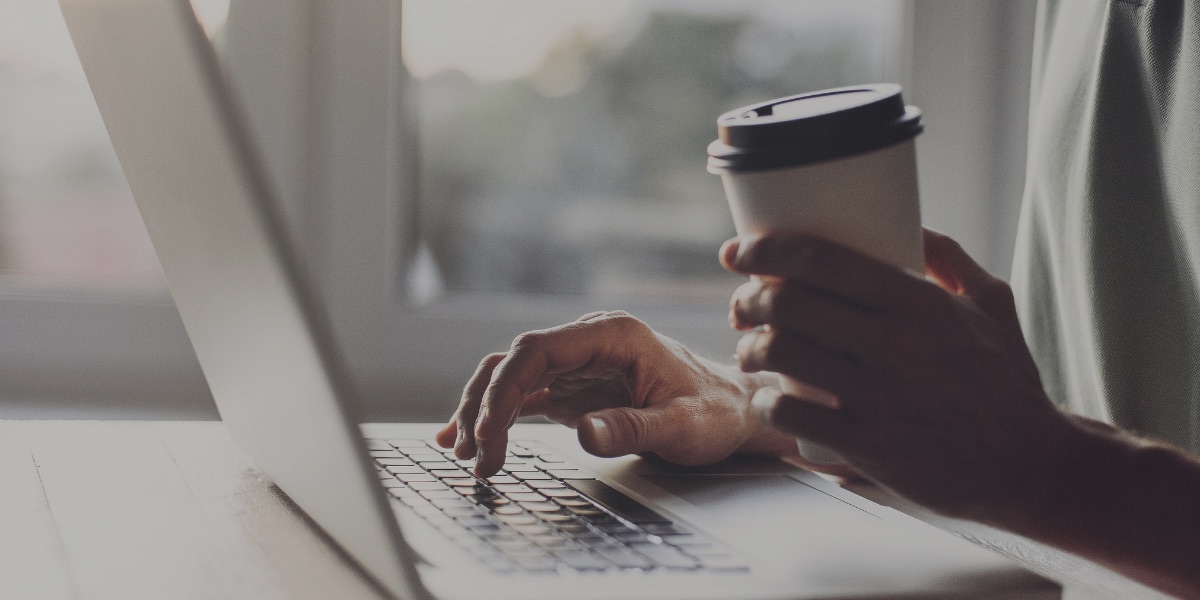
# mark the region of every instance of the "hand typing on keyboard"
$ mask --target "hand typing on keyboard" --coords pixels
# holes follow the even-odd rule
[[[676,464],[695,465],[715,462],[737,452],[783,455],[796,453],[793,438],[764,426],[753,414],[749,401],[756,391],[773,382],[775,378],[751,374],[695,356],[682,345],[650,329],[646,324],[623,312],[597,312],[561,326],[519,335],[507,352],[486,356],[468,383],[451,422],[436,436],[437,443],[446,448],[454,447],[458,459],[476,459],[475,474],[485,478],[497,473],[505,461],[508,430],[519,416],[542,415],[578,430],[581,447],[597,456],[613,456],[651,452]]]

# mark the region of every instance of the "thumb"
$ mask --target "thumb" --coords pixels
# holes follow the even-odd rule
[[[970,257],[956,241],[948,236],[926,229],[924,233],[926,272],[940,287],[956,295],[968,298],[990,317],[1017,329],[1012,332],[1021,340],[1015,304],[1011,288],[1002,280],[992,275]]]
[[[584,415],[577,425],[579,440],[584,450],[596,456],[613,457],[653,451],[670,445],[675,433],[666,405],[643,408],[617,407],[600,410]]]
[[[942,287],[948,291],[958,295],[973,296],[996,279],[969,256],[956,240],[943,234],[925,228],[924,239],[926,273]]]

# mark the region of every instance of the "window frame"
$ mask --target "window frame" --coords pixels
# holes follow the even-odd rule
[[[440,419],[447,415],[463,383],[486,353],[504,350],[516,334],[572,320],[590,310],[623,308],[710,358],[726,361],[738,337],[726,324],[726,307],[608,298],[540,297],[454,294],[425,306],[406,300],[404,276],[416,258],[412,161],[414,133],[406,78],[399,65],[400,0],[353,3],[265,0],[234,5],[226,40],[233,80],[271,84],[237,87],[283,201],[293,234],[331,315],[340,347],[361,392],[363,415],[371,420]],[[981,218],[1010,217],[1021,185],[1011,165],[1023,165],[1024,138],[1010,133],[1027,106],[1029,53],[1013,52],[1004,36],[1032,28],[1032,0],[978,5],[947,0],[907,0],[895,61],[887,67],[934,124],[919,142],[926,220],[951,234],[972,234],[968,249],[987,258],[1012,253],[994,226],[980,235],[972,228]],[[6,416],[96,415],[105,417],[212,418],[216,412],[174,306],[168,296],[53,292],[4,286],[0,283],[0,389]],[[983,100],[1008,107],[989,120],[973,118],[986,104],[962,111],[951,93],[975,84],[995,92]],[[945,27],[969,16],[970,44],[939,45]],[[945,170],[929,165],[966,154],[969,177],[941,178]],[[985,199],[945,219],[945,211],[963,196]],[[986,75],[1006,73],[1003,91]],[[330,198],[353,198],[334,209]],[[1025,92],[1018,77],[1025,68]],[[1002,177],[992,165],[1004,165]]]

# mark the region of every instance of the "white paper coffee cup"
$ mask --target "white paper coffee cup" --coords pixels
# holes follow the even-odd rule
[[[709,171],[721,175],[738,235],[784,232],[813,235],[849,246],[866,254],[920,274],[924,267],[917,172],[914,138],[923,130],[919,109],[904,104],[899,85],[879,84],[828,90],[773,100],[731,111],[718,118],[719,139],[709,145]],[[836,453],[822,445],[799,440],[800,454],[810,461],[827,464],[843,462]],[[812,387],[780,375],[781,390],[802,397],[811,393]]]

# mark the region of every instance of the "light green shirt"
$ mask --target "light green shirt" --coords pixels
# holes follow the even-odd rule
[[[1194,452],[1200,451],[1200,100],[1200,2],[1177,0],[1042,0],[1035,38],[1027,179],[1012,280],[1025,332],[1051,398],[1074,411],[1177,444]]]

